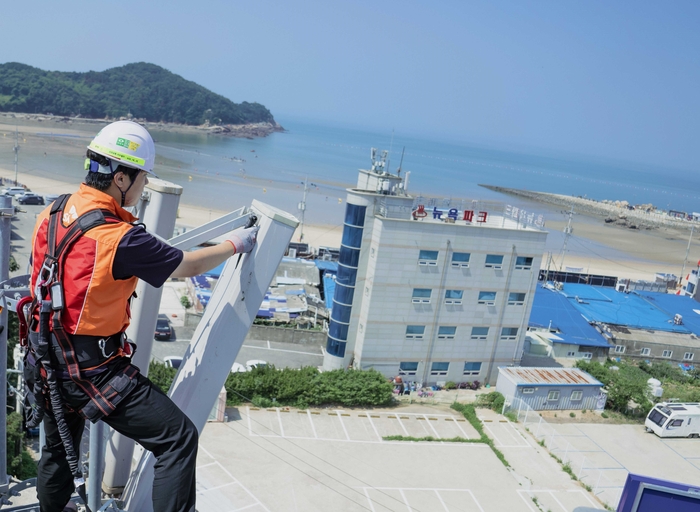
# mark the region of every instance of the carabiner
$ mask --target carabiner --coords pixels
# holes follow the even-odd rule
[[[102,338],[98,341],[98,345],[100,349],[102,354],[106,359],[110,357],[114,354],[114,352],[110,352],[110,354],[106,354],[105,351],[106,342],[108,338]]]

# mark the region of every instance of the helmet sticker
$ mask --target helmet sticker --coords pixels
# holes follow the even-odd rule
[[[140,144],[127,140],[129,139],[121,138],[117,138],[116,146],[120,146],[126,148],[132,151],[136,151],[139,148]]]

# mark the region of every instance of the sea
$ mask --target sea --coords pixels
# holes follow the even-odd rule
[[[346,188],[356,183],[358,169],[371,167],[370,148],[388,152],[387,167],[394,174],[400,168],[402,173],[410,172],[408,190],[412,195],[446,198],[493,200],[513,203],[516,199],[479,187],[484,184],[586,197],[598,200],[625,200],[632,204],[653,204],[659,208],[689,212],[700,211],[700,173],[662,168],[641,164],[614,162],[571,155],[549,155],[543,152],[518,152],[454,142],[446,142],[427,137],[406,136],[396,132],[375,132],[293,120],[284,120],[286,132],[252,140],[205,135],[156,132],[158,155],[183,167],[177,169],[187,171],[187,178],[178,175],[172,164],[162,172],[163,177],[185,186],[184,202],[209,205],[219,208],[227,204],[227,179],[239,184],[242,179],[260,180],[294,193],[295,202],[300,200],[305,179],[310,183],[310,194],[335,199],[344,197]],[[212,181],[221,180],[222,186],[214,188]]]
[[[196,132],[181,133],[151,128],[157,148],[156,171],[161,178],[183,186],[182,203],[220,211],[230,211],[257,199],[299,216],[299,205],[306,189],[306,222],[337,225],[342,223],[346,188],[355,186],[358,170],[371,167],[371,148],[387,152],[386,167],[392,173],[410,174],[407,189],[411,195],[453,200],[477,200],[498,201],[544,215],[546,220],[563,220],[562,212],[555,208],[494,192],[478,185],[484,184],[585,197],[598,200],[625,200],[632,204],[653,204],[659,208],[691,212],[700,211],[700,173],[634,163],[609,161],[598,158],[538,151],[510,150],[475,145],[466,140],[447,140],[403,134],[398,130],[383,132],[291,118],[279,120],[286,130],[263,138],[233,138]],[[89,137],[62,132],[60,126],[53,125],[37,135],[44,148],[23,148],[20,152],[20,171],[54,178],[61,177],[79,182],[84,175],[82,160]],[[9,169],[14,164],[9,137],[1,140],[0,165]],[[56,144],[75,146],[75,158],[71,151],[51,152]],[[562,239],[550,235],[548,245],[555,251]]]

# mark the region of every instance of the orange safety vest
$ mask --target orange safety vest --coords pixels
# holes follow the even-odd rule
[[[92,229],[81,236],[66,255],[62,280],[65,304],[61,314],[61,323],[66,332],[76,335],[109,336],[124,331],[130,323],[129,300],[135,290],[138,278],[134,277],[124,280],[115,280],[111,271],[116,251],[121,240],[137,218],[119,206],[110,195],[83,184],[79,190],[68,199],[59,227],[58,240],[77,218],[88,211],[98,209],[109,211],[125,222],[103,224]],[[35,294],[35,288],[47,251],[48,222],[50,205],[40,215],[34,230],[32,255],[33,263],[30,286],[31,293]]]

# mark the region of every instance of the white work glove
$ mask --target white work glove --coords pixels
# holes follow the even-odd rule
[[[235,254],[249,253],[253,248],[256,242],[259,226],[252,226],[254,227],[235,230],[228,240],[233,246],[235,250]]]

